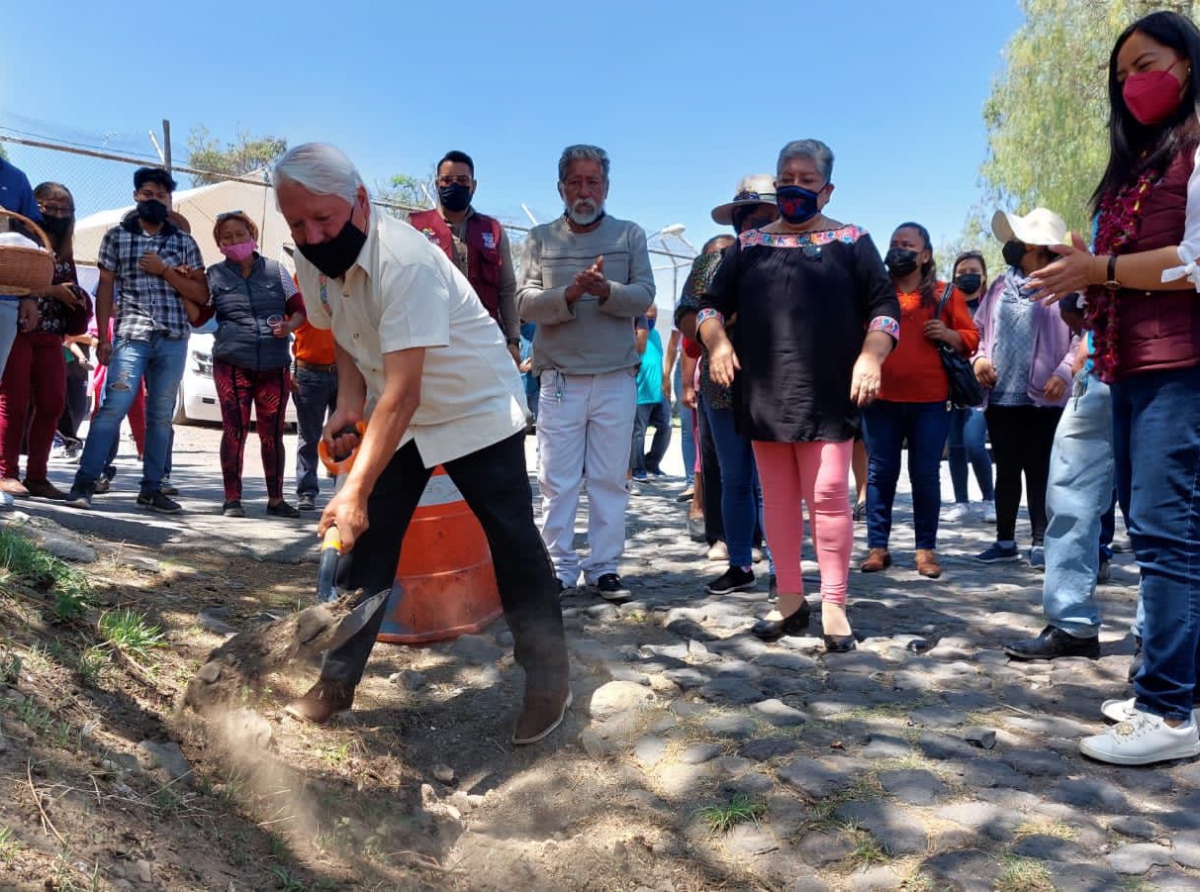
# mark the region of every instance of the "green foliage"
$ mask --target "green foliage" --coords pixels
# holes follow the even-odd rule
[[[429,195],[436,195],[436,188],[431,177],[427,180],[404,174],[396,174],[386,183],[376,183],[374,198],[386,204],[389,213],[402,217],[412,210],[428,209],[430,205]]]
[[[736,825],[752,821],[756,823],[758,819],[765,811],[765,805],[739,792],[730,802],[711,805],[698,810],[699,816],[705,820],[713,833],[726,833]]]
[[[107,613],[101,617],[99,625],[100,634],[107,644],[139,662],[150,659],[150,649],[166,646],[159,628],[148,623],[141,615],[129,609],[122,609]]]
[[[256,137],[239,130],[235,140],[222,146],[219,140],[211,134],[205,126],[199,125],[191,131],[187,139],[189,167],[211,172],[209,175],[191,174],[194,185],[205,185],[220,182],[228,176],[242,176],[261,169],[269,169],[288,149],[286,139],[268,135]]]
[[[16,686],[22,666],[21,658],[15,653],[0,650],[0,685],[11,687]]]
[[[1004,49],[1005,68],[996,80],[983,112],[989,140],[988,155],[981,171],[989,200],[998,206],[1025,212],[1035,206],[1045,206],[1063,216],[1071,230],[1090,233],[1089,200],[1107,161],[1107,63],[1116,38],[1124,28],[1144,14],[1162,8],[1171,8],[1190,16],[1193,12],[1193,2],[1146,2],[1142,0],[1020,0],[1026,20]]]
[[[21,842],[14,837],[14,832],[11,826],[0,827],[0,859],[6,863],[11,863],[23,847]]]
[[[56,598],[56,612],[59,619],[68,619],[82,614],[89,602],[90,596],[90,585],[85,575],[38,546],[12,527],[0,528],[0,567],[33,587],[44,591],[52,589]]]

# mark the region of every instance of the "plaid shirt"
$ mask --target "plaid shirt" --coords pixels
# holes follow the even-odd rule
[[[123,339],[149,341],[154,333],[160,333],[171,339],[187,339],[191,329],[181,296],[164,278],[141,270],[138,265],[145,252],[157,253],[169,267],[184,265],[202,269],[203,263],[198,246],[193,238],[167,221],[156,235],[148,235],[143,231],[135,212],[130,212],[120,224],[110,229],[103,238],[98,257],[98,266],[115,274],[115,336]]]

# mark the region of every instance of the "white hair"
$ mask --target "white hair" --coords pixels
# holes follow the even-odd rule
[[[276,164],[273,173],[273,184],[277,189],[284,180],[295,182],[313,194],[322,195],[336,195],[352,206],[356,201],[358,188],[364,184],[354,164],[341,150],[329,144],[313,142],[296,146],[285,153]]]
[[[565,183],[569,167],[572,162],[585,160],[600,163],[604,180],[608,183],[610,168],[610,160],[605,150],[597,146],[585,144],[576,144],[566,147],[563,151],[559,161],[559,183]]]
[[[834,155],[831,149],[824,143],[815,139],[793,140],[783,147],[779,155],[777,165],[777,174],[781,172],[787,161],[793,158],[806,158],[813,161],[821,175],[827,182],[831,180],[834,162]]]

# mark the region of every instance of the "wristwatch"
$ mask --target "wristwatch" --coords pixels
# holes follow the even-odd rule
[[[1108,290],[1114,292],[1119,291],[1123,286],[1116,278],[1117,255],[1111,255],[1108,257],[1106,281],[1103,283],[1103,287]]]

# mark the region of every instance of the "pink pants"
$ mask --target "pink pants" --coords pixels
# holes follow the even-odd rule
[[[853,542],[853,524],[848,493],[848,479],[853,447],[852,441],[783,443],[753,441],[753,448],[763,493],[764,525],[776,569],[779,593],[803,594],[803,585],[800,566],[803,532],[802,502],[807,504],[820,571],[822,600],[845,605],[850,556]]]

